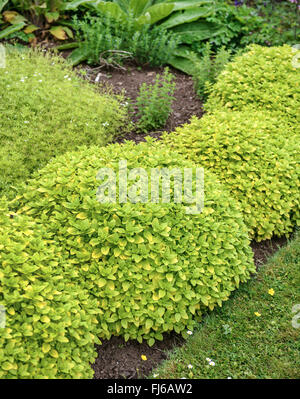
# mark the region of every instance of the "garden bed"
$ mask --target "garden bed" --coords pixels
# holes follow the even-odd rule
[[[179,334],[173,333],[164,336],[164,341],[157,341],[151,348],[145,343],[140,344],[136,341],[130,340],[126,343],[122,337],[113,337],[107,341],[103,341],[101,345],[97,345],[98,357],[93,365],[95,379],[128,379],[143,378],[149,375],[152,369],[156,368],[160,363],[167,359],[169,351],[184,344],[185,340]],[[160,138],[162,131],[172,132],[177,127],[188,123],[193,114],[201,118],[203,111],[202,104],[195,93],[193,81],[191,77],[174,69],[170,70],[175,77],[176,87],[174,100],[171,114],[163,130],[143,134],[133,131],[117,141],[131,140],[137,143],[144,141],[146,136]],[[140,68],[133,66],[128,66],[125,71],[119,70],[96,70],[86,66],[82,68],[87,72],[86,78],[93,84],[97,79],[100,84],[106,85],[117,94],[123,93],[134,103],[138,95],[138,89],[142,83],[152,84],[156,74],[162,72],[162,68]],[[268,258],[287,242],[286,238],[282,237],[263,241],[258,243],[253,241],[251,245],[254,255],[255,264],[258,269],[265,264]],[[146,361],[142,360],[142,355],[146,356]],[[132,121],[136,122],[134,116]]]
[[[125,342],[123,338],[119,337],[113,337],[108,341],[104,341],[101,346],[97,345],[98,357],[93,366],[95,373],[94,379],[103,379],[110,378],[115,379],[124,378],[128,379],[141,378],[145,377],[150,374],[151,370],[156,367],[167,358],[168,352],[176,347],[181,346],[186,341],[179,335],[174,333],[165,336],[162,342],[157,341],[153,347],[149,347],[146,343],[140,344],[136,341],[131,341]],[[192,78],[173,69],[172,72],[176,78],[176,83],[175,100],[173,104],[173,110],[163,131],[172,131],[178,126],[180,126],[188,122],[192,115],[196,115],[200,118],[203,114],[202,105],[195,93]],[[112,87],[114,92],[118,94],[124,91],[126,96],[134,102],[137,98],[139,86],[144,82],[148,83],[152,83],[156,73],[161,73],[161,68],[148,68],[141,70],[135,67],[129,67],[127,71],[111,71],[98,73],[86,67],[88,79],[92,82],[98,77],[103,84],[107,84]],[[285,245],[286,239],[281,237],[270,240],[266,240],[259,243],[252,241],[252,247],[257,268],[261,267],[267,260],[269,256],[276,252],[279,247]],[[157,138],[160,137],[161,132],[153,132],[146,134],[140,134],[133,131],[122,140],[132,140],[137,143],[144,140],[145,136],[150,135]],[[144,362],[141,357],[144,354],[148,359]]]
[[[92,68],[86,65],[76,68],[79,73],[84,70],[86,74],[85,77],[90,83],[99,84],[108,88],[108,90],[112,89],[115,94],[119,94],[123,93],[133,104],[132,120],[135,125],[137,120],[136,113],[136,108],[134,105],[139,93],[139,89],[142,83],[151,84],[153,83],[157,74],[161,74],[165,68],[138,67],[133,65],[127,65],[124,70]],[[117,142],[121,142],[125,140],[132,140],[137,143],[143,141],[148,136],[159,138],[163,131],[171,132],[177,127],[188,123],[193,115],[200,117],[203,115],[202,103],[199,99],[194,89],[194,83],[192,77],[170,67],[170,71],[174,77],[176,88],[174,95],[175,99],[172,105],[172,112],[165,125],[162,129],[144,134],[133,131],[129,133],[124,137],[118,139]]]

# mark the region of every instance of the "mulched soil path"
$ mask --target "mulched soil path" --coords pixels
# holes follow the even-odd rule
[[[150,374],[152,369],[168,357],[168,351],[183,344],[185,340],[175,332],[164,336],[163,342],[156,342],[154,346],[150,347],[145,343],[140,344],[136,341],[125,342],[122,337],[112,337],[109,341],[105,340],[99,347],[97,344],[98,357],[92,366],[95,372],[94,379],[128,379],[143,378]],[[138,143],[145,140],[146,135],[159,138],[163,131],[171,132],[177,127],[189,122],[192,115],[203,116],[203,108],[194,90],[192,78],[171,68],[176,80],[176,89],[172,115],[168,119],[166,126],[161,130],[144,134],[139,134],[133,131],[117,142],[132,140]],[[154,81],[156,73],[161,73],[163,68],[144,68],[140,71],[137,67],[129,66],[126,71],[115,70],[115,71],[96,70],[89,67],[84,67],[87,79],[93,84],[98,75],[99,83],[109,87],[117,94],[122,93],[134,103],[140,86],[143,82],[150,83]],[[254,253],[255,264],[258,270],[264,264],[269,256],[286,243],[286,238],[276,238],[258,243],[252,242],[251,246]],[[141,360],[141,355],[147,356],[147,361]],[[134,114],[132,121],[136,121]]]

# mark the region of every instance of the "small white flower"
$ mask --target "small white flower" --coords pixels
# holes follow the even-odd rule
[[[211,359],[207,357],[206,360],[206,361],[211,362]]]
[[[102,124],[104,127],[109,126],[109,123],[107,122],[105,122]]]
[[[155,374],[154,372],[153,377],[155,378],[159,376],[159,374]]]
[[[214,366],[215,366],[215,362],[211,361],[210,360],[209,365]]]
[[[194,368],[193,367],[193,365],[189,364],[187,367],[190,369]]]
[[[39,80],[39,82],[42,82],[42,80]]]
[[[28,121],[24,121],[25,124],[28,124],[30,122]]]
[[[66,79],[70,76],[68,75],[66,75],[65,74],[64,79]]]
[[[227,377],[227,379],[232,379],[232,377]]]
[[[186,377],[181,377],[181,379],[186,379]]]

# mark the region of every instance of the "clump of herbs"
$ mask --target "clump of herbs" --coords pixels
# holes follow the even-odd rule
[[[143,132],[147,132],[152,130],[156,130],[163,127],[172,111],[172,103],[174,99],[175,84],[174,80],[174,76],[170,73],[168,68],[165,68],[163,74],[157,74],[153,84],[149,84],[143,83],[140,88],[136,104],[138,109],[137,115],[139,118],[137,125],[138,131]]]
[[[83,19],[79,19],[75,16],[73,20],[73,24],[77,34],[77,39],[79,43],[79,47],[72,53],[70,59],[73,64],[86,60],[90,65],[98,65],[102,62],[122,65],[124,58],[124,52],[138,64],[146,64],[152,66],[161,66],[166,64],[171,57],[177,45],[177,40],[173,34],[158,26],[152,27],[149,25],[144,25],[137,29],[133,19],[129,18],[126,21],[112,18],[111,16],[104,15],[94,16],[88,15]]]

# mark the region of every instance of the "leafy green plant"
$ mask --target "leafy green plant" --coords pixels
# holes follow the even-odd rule
[[[93,144],[104,145],[126,130],[128,122],[126,107],[121,105],[122,97],[116,97],[109,94],[102,94],[77,76],[61,58],[43,54],[34,51],[20,52],[7,49],[6,68],[0,69],[0,110],[1,114],[0,125],[0,191],[9,193],[15,184],[29,177],[34,170],[43,166],[53,157],[84,144],[88,145]]]
[[[0,202],[0,303],[6,312],[6,323],[5,328],[1,328],[0,341],[0,379],[81,378],[92,378],[93,372],[90,367],[90,362],[94,361],[97,354],[94,348],[94,343],[100,343],[96,335],[97,330],[97,320],[96,316],[99,312],[99,304],[97,299],[91,297],[77,282],[78,273],[74,270],[49,232],[40,224],[28,217],[15,215],[9,212],[7,203],[3,198]]]
[[[186,72],[192,74],[194,73],[194,63],[198,62],[200,57],[205,50],[206,43],[209,42],[214,52],[218,52],[223,47],[234,52],[240,48],[246,46],[240,42],[244,36],[248,36],[250,32],[258,27],[262,21],[257,12],[253,8],[244,6],[240,7],[236,7],[228,4],[224,1],[204,2],[202,5],[191,10],[183,11],[179,11],[173,22],[172,16],[160,25],[167,28],[177,36],[181,46],[174,51],[174,56],[169,63],[173,66]],[[186,13],[187,18],[183,18]]]
[[[186,212],[186,202],[158,202],[144,201],[124,202],[118,189],[120,180],[119,161],[127,161],[127,172],[134,173],[134,168],[143,168],[150,180],[153,168],[183,169],[190,168],[195,172],[196,165],[184,159],[151,138],[146,143],[136,144],[129,141],[122,145],[116,144],[103,147],[82,148],[76,152],[68,153],[53,160],[42,170],[36,172],[34,178],[20,188],[18,195],[10,205],[20,215],[31,215],[38,223],[47,226],[47,230],[72,265],[71,270],[78,275],[77,279],[86,290],[101,302],[97,337],[110,339],[111,335],[124,336],[125,340],[136,339],[140,342],[146,338],[150,346],[156,340],[163,340],[162,334],[173,330],[186,336],[186,330],[194,327],[204,311],[221,305],[241,282],[246,281],[255,270],[247,231],[237,202],[232,199],[209,171],[205,176],[205,206],[201,213],[191,214]],[[97,199],[98,188],[105,180],[105,176],[100,174],[103,167],[116,172],[116,202],[101,203]],[[128,191],[136,190],[136,181],[128,175]],[[176,186],[171,178],[171,199],[175,192]]]
[[[111,18],[115,18],[124,22],[129,18],[133,18],[137,30],[144,25],[151,25],[167,17],[171,14],[174,9],[174,4],[167,1],[143,0],[123,0],[105,1],[76,0],[66,5],[66,10],[72,10],[76,9],[80,6],[88,7],[90,9],[98,11]]]
[[[195,71],[193,75],[195,86],[196,91],[199,97],[204,101],[220,73],[223,71],[226,65],[229,61],[231,57],[231,51],[227,50],[223,47],[214,55],[212,51],[210,43],[207,43],[204,51],[201,60],[195,63]]]
[[[274,235],[279,236],[292,232],[295,225],[300,223],[299,194],[300,181],[298,152],[299,144],[299,138],[286,122],[270,112],[246,109],[242,111],[221,111],[217,110],[211,114],[206,115],[199,121],[195,116],[190,123],[170,134],[164,134],[164,142],[190,159],[215,173],[218,178],[230,191],[231,195],[241,203],[246,224],[249,228],[251,237],[259,241],[270,238]],[[289,136],[289,141],[285,138]]]
[[[267,2],[262,0],[255,1],[255,8],[263,20],[258,26],[242,38],[242,44],[245,45],[252,43],[270,46],[279,46],[285,44],[291,44],[299,43],[300,33],[299,27],[300,25],[300,14],[299,10],[300,2],[296,0],[276,1],[272,0]]]
[[[129,57],[133,58],[137,63],[144,64],[148,64],[152,66],[158,66],[166,64],[168,60],[171,56],[177,44],[174,37],[164,29],[157,27],[152,28],[148,25],[143,25],[139,31],[135,29],[133,20],[128,18],[125,22],[119,19],[115,19],[109,16],[99,14],[97,17],[86,16],[82,21],[75,16],[73,20],[73,25],[78,34],[76,35],[78,42],[76,50],[70,55],[69,59],[73,65],[86,60],[91,64],[111,64],[110,60],[113,56],[114,63],[121,64],[125,53]]]
[[[174,76],[170,73],[168,68],[165,68],[163,74],[157,74],[154,83],[148,85],[144,83],[140,86],[139,94],[136,101],[137,108],[138,110],[137,115],[139,118],[137,125],[139,131],[146,132],[152,130],[158,129],[163,127],[172,111],[172,103],[174,99],[174,93],[176,85],[174,81]]]
[[[73,38],[73,34],[64,11],[67,1],[65,0],[34,0],[12,0],[0,2],[0,13],[6,5],[7,10],[2,13],[3,19],[0,18],[0,25],[2,21],[0,33],[0,38],[12,39],[16,37],[26,42],[30,41],[35,38],[34,32],[43,31],[48,32],[57,39],[62,40],[69,38]]]
[[[258,108],[262,108],[270,111],[279,116],[284,118],[288,124],[293,124],[294,130],[299,129],[299,117],[300,95],[299,87],[300,85],[300,77],[299,70],[293,66],[293,59],[295,55],[292,48],[287,45],[280,47],[264,47],[256,45],[251,45],[249,50],[242,55],[235,58],[233,62],[228,64],[225,70],[221,73],[205,106],[206,111],[213,112],[217,108],[223,109],[242,110],[246,107],[253,107],[253,112]],[[285,134],[284,129],[282,134]]]
[[[78,0],[68,5],[67,9],[72,9],[81,6],[87,7],[95,13],[99,12],[105,15],[124,22],[132,18],[135,31],[141,30],[146,25],[157,25],[167,30],[175,36],[177,40],[183,47],[184,51],[173,49],[173,57],[169,59],[169,63],[173,66],[186,72],[190,70],[189,65],[191,62],[191,45],[196,42],[199,45],[193,47],[197,53],[207,40],[211,40],[217,35],[224,38],[224,30],[228,29],[226,16],[230,10],[233,17],[240,12],[234,6],[222,5],[224,17],[224,21],[219,21],[219,16],[217,23],[208,21],[209,16],[213,17],[221,8],[221,5],[213,0],[201,1],[196,0],[184,1],[164,1],[134,0],[94,1]],[[240,16],[236,16],[235,22],[239,29],[245,23]],[[247,15],[250,16],[250,9]],[[188,51],[184,48],[188,46]]]

